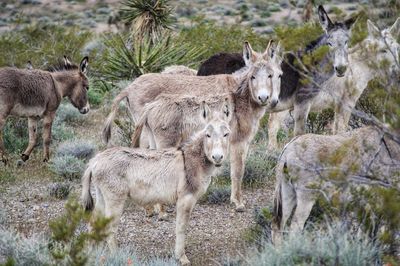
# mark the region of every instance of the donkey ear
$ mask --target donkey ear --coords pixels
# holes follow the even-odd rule
[[[249,42],[246,41],[244,44],[243,51],[243,58],[245,62],[245,65],[248,66],[254,63],[255,59],[255,55],[253,50]]]
[[[281,44],[280,40],[274,50],[272,59],[274,60],[276,64],[280,65],[282,63],[283,59],[282,55],[283,51],[283,49],[281,45]]]
[[[368,19],[367,22],[368,33],[370,37],[381,37],[381,33],[378,27],[374,25],[374,23]]]
[[[263,54],[264,59],[268,60],[271,59],[272,59],[274,53],[274,49],[273,47],[274,41],[272,40],[270,40],[267,45],[266,49]]]
[[[26,69],[31,70],[33,69],[33,66],[30,60],[29,59],[26,65]]]
[[[327,32],[334,27],[334,25],[330,19],[327,13],[322,5],[319,5],[318,9],[319,21],[323,29]]]
[[[209,121],[211,117],[211,110],[207,103],[204,100],[201,105],[201,115],[204,120]]]
[[[80,64],[80,70],[82,73],[86,73],[87,72],[88,62],[89,60],[87,56],[85,56],[82,60]]]
[[[224,114],[225,119],[228,119],[229,118],[231,114],[230,109],[229,99],[227,98],[225,98],[222,110]]]
[[[344,23],[347,29],[349,30],[354,24],[357,20],[358,18],[357,14],[356,16],[354,16],[344,21]]]
[[[393,25],[391,26],[389,31],[392,36],[396,38],[399,34],[400,28],[400,17],[398,17]]]
[[[63,57],[64,62],[64,66],[66,67],[70,67],[72,64],[69,60],[65,54]]]

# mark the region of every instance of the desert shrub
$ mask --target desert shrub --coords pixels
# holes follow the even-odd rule
[[[0,226],[4,225],[5,224],[7,220],[7,216],[6,212],[4,208],[1,208],[0,211]]]
[[[68,102],[69,103],[64,103],[60,105],[57,111],[54,123],[60,123],[64,122],[69,123],[75,123],[83,121],[85,118],[85,116],[81,114],[80,113],[78,109]]]
[[[200,16],[195,22],[194,26],[182,29],[178,39],[190,47],[197,47],[206,51],[205,52],[200,59],[205,60],[216,53],[223,52],[237,52],[241,53],[243,49],[243,45],[244,41],[249,41],[254,49],[258,51],[264,51],[267,43],[267,38],[259,36],[249,27],[244,27],[239,25],[223,26],[219,26],[214,23],[208,22],[210,23],[200,22],[204,20]]]
[[[53,172],[62,177],[71,180],[80,178],[85,168],[85,164],[82,160],[71,155],[63,155],[65,156],[55,157],[53,158],[50,163],[50,168]]]
[[[245,240],[252,244],[254,244],[257,248],[261,248],[264,244],[271,241],[271,226],[272,216],[270,208],[256,208],[254,211],[254,215],[255,225],[250,227],[245,231],[244,236]]]
[[[105,248],[99,248],[94,250],[94,251],[89,264],[98,265],[110,266],[119,265],[133,265],[156,266],[173,266],[178,265],[176,261],[172,258],[152,258],[144,260],[139,259],[135,252],[127,248],[121,248],[111,252]]]
[[[210,204],[217,204],[228,203],[230,199],[231,190],[230,186],[210,186],[207,191],[207,192],[203,197],[201,201],[206,202]]]
[[[73,139],[64,142],[59,145],[56,150],[55,155],[56,157],[71,156],[72,156],[79,159],[88,160],[94,155],[96,148],[95,144],[93,142],[82,139]]]
[[[52,144],[70,139],[72,139],[75,135],[74,131],[69,127],[65,125],[65,124],[61,122],[56,121],[53,123],[52,130]],[[39,140],[40,141],[42,140],[41,136],[42,135],[38,133],[38,144],[40,144]],[[40,132],[41,128],[40,126],[38,132]]]
[[[25,118],[8,117],[4,128],[3,129],[3,139],[5,148],[7,152],[12,153],[18,154],[22,153],[27,146],[29,141],[28,130],[28,126],[27,119]]]
[[[307,123],[306,125],[309,132],[317,134],[321,134],[327,131],[327,126],[331,123],[333,123],[334,115],[334,113],[332,109],[324,109],[323,111],[318,113],[310,112],[307,119]]]
[[[103,56],[103,63],[102,73],[105,79],[115,81],[123,79],[132,79],[146,73],[160,72],[167,66],[175,64],[192,66],[196,64],[204,51],[200,48],[191,46],[190,43],[186,43],[178,40],[170,35],[166,35],[157,42],[153,44],[150,38],[137,39],[133,39],[127,36],[117,34],[105,39],[106,49]]]
[[[48,191],[50,196],[55,198],[58,199],[66,199],[68,196],[71,189],[71,187],[69,183],[53,183],[48,186]]]
[[[0,51],[0,66],[14,66],[24,68],[29,59],[36,68],[43,69],[47,69],[51,64],[64,55],[68,55],[75,63],[83,57],[80,52],[86,43],[93,35],[88,31],[84,31],[76,27],[70,27],[66,28],[61,26],[38,23],[25,26],[0,34],[0,47],[3,47]]]
[[[0,227],[0,257],[7,258],[14,263],[13,265],[39,265],[37,266],[45,265],[49,265],[51,261],[50,255],[47,251],[47,243],[42,235],[35,235],[29,238],[25,238],[17,233],[13,231],[9,231],[4,229]]]
[[[280,245],[274,245],[271,243],[265,243],[263,249],[255,254],[247,258],[246,261],[249,265],[349,265],[380,265],[381,253],[378,245],[375,243],[364,234],[355,234],[343,226],[339,224],[331,226],[328,230],[317,230],[300,232],[289,234]]]
[[[266,148],[261,145],[251,150],[250,150],[245,163],[245,170],[243,178],[243,184],[250,187],[259,185],[264,183],[268,181],[270,177],[274,175],[274,168],[277,162],[277,158],[275,154],[266,154]],[[230,175],[230,167],[228,163],[223,164],[223,172],[219,178],[229,179]]]

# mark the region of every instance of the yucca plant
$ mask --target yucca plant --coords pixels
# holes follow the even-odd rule
[[[106,79],[114,80],[132,79],[146,73],[160,72],[167,66],[180,64],[192,66],[197,64],[204,51],[204,48],[191,48],[188,44],[174,41],[172,36],[168,34],[164,35],[158,43],[152,43],[151,38],[145,37],[141,40],[124,36],[119,34],[104,41],[107,47],[105,55],[103,69],[103,74]]]
[[[159,39],[163,33],[164,29],[171,29],[175,20],[172,14],[173,9],[168,5],[169,0],[124,0],[122,4],[121,12],[124,22],[131,25],[134,36],[140,39],[146,37],[150,37],[153,42]]]

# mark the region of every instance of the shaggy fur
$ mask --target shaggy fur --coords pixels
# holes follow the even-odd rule
[[[350,185],[358,185],[363,184],[400,187],[399,178],[397,174],[400,170],[400,145],[391,139],[379,130],[373,127],[366,127],[349,132],[337,135],[328,136],[309,134],[297,137],[287,144],[282,153],[276,167],[276,185],[274,201],[275,209],[274,235],[275,241],[279,240],[278,231],[284,230],[287,220],[292,214],[291,227],[296,230],[302,229],[317,198],[322,196],[329,200],[341,188],[346,188]]]
[[[95,212],[114,218],[110,226],[110,234],[107,242],[112,249],[116,246],[115,235],[125,202],[128,197],[138,205],[146,206],[158,203],[176,203],[176,233],[175,256],[183,264],[188,264],[189,260],[185,254],[185,237],[190,215],[197,201],[206,191],[209,185],[216,166],[220,166],[227,155],[229,144],[229,125],[224,121],[216,118],[206,125],[205,129],[197,133],[192,140],[185,144],[179,149],[174,148],[161,150],[137,149],[119,147],[107,149],[91,159],[82,180],[83,187],[82,198],[85,209],[91,209],[90,183],[92,182],[96,190],[96,197]]]
[[[193,97],[201,97],[219,94],[230,94],[233,100],[233,116],[230,125],[232,130],[231,143],[231,167],[232,189],[231,201],[235,204],[238,211],[244,211],[244,205],[241,194],[241,182],[244,172],[244,164],[250,142],[258,129],[259,121],[267,110],[273,108],[277,103],[280,87],[280,77],[282,73],[280,67],[281,60],[276,56],[272,56],[268,47],[262,55],[252,50],[250,45],[246,42],[243,54],[247,67],[231,75],[220,75],[200,77],[196,76],[152,74],[143,75],[137,79],[116,97],[114,101],[112,110],[106,121],[103,133],[104,139],[107,139],[119,102],[124,98],[129,99],[129,106],[133,119],[138,122],[143,111],[145,104],[152,102],[161,94],[176,94],[185,95],[189,92]],[[264,101],[260,101],[261,95]]]
[[[166,74],[183,75],[197,75],[197,71],[193,69],[189,68],[185,66],[179,65],[173,65],[165,68],[161,73],[162,74]]]
[[[49,160],[49,149],[51,134],[51,126],[57,109],[63,97],[68,97],[73,105],[80,110],[81,113],[86,113],[90,110],[87,95],[87,91],[89,86],[87,77],[85,75],[88,63],[88,58],[86,57],[82,60],[79,70],[77,66],[73,67],[69,61],[65,63],[65,69],[60,71],[52,72],[38,70],[9,68],[0,68],[0,158],[6,163],[6,158],[2,138],[2,130],[8,116],[11,115],[28,117],[29,131],[29,145],[21,157],[26,162],[36,143],[36,132],[38,119],[44,118],[43,130],[44,148],[44,161]]]

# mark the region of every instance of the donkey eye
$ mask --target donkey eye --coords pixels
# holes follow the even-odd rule
[[[282,76],[282,75],[280,73],[279,78],[280,80]]]
[[[348,41],[345,41],[345,45],[349,44],[348,43]]]
[[[230,134],[228,133],[226,133],[225,132],[224,137],[226,137]]]
[[[251,79],[254,80],[255,78],[255,76],[252,76]]]
[[[211,138],[211,135],[210,134],[206,134],[207,138]]]
[[[326,44],[331,47],[332,47],[332,44],[329,42]]]
[[[272,77],[271,73],[268,77],[268,78],[272,78]]]

